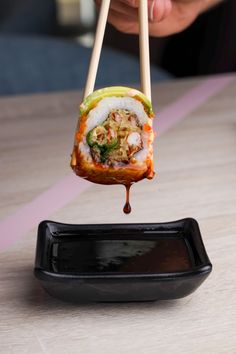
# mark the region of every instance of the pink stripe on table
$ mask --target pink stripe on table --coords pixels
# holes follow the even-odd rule
[[[67,204],[89,187],[91,183],[83,179],[79,179],[75,174],[71,173],[34,199],[22,207],[21,207],[13,214],[9,216],[4,220],[0,222],[0,251],[1,251],[7,248],[27,233],[41,221]]]
[[[0,222],[0,250],[4,251],[33,228],[41,221],[48,218],[52,214],[66,205],[91,186],[91,183],[77,177],[72,172],[33,200],[17,210],[16,212]],[[230,76],[220,76],[208,79],[194,88],[158,113],[158,118],[155,122],[154,127],[160,134],[167,130],[184,118],[198,107],[208,100],[208,99],[222,90],[235,79]]]
[[[217,76],[206,80],[201,83],[177,100],[165,108],[159,113],[157,115],[158,119],[154,122],[154,129],[158,129],[159,134],[167,130],[184,118],[190,113],[200,106],[210,98],[216,94],[221,91],[236,78],[232,76]]]

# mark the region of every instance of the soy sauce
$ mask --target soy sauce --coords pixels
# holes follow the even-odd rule
[[[125,214],[129,214],[130,213],[132,209],[129,201],[130,197],[130,192],[131,184],[127,185],[125,185],[126,191],[126,202],[124,206],[123,211]]]
[[[164,236],[153,239],[148,239],[148,234],[144,239],[108,239],[82,239],[65,237],[63,241],[57,242],[52,245],[51,264],[52,270],[57,273],[71,274],[90,273],[150,273],[162,273],[187,271],[194,266],[194,258],[192,258],[189,246],[184,238],[177,236]]]

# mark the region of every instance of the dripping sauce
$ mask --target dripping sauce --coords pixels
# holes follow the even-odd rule
[[[126,202],[124,206],[123,211],[125,214],[129,214],[131,211],[132,210],[131,207],[129,200],[130,198],[130,192],[131,184],[127,184],[129,185],[125,185],[126,191]]]

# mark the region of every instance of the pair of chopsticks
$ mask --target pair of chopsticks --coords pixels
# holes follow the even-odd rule
[[[149,46],[149,40],[148,17],[148,0],[139,0],[139,39],[140,61],[140,70],[141,86],[141,90],[151,101],[151,90],[150,69]],[[90,61],[88,73],[84,93],[84,98],[85,98],[94,91],[95,82],[99,63],[107,19],[110,5],[110,0],[102,0],[101,8],[100,10],[92,53]]]

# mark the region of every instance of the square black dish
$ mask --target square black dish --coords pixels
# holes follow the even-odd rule
[[[212,267],[204,247],[198,224],[194,219],[188,218],[174,222],[167,223],[137,224],[72,225],[48,221],[44,221],[39,224],[38,233],[34,274],[48,293],[63,300],[77,302],[110,302],[133,301],[146,301],[181,298],[195,291],[207,277],[211,271]]]

